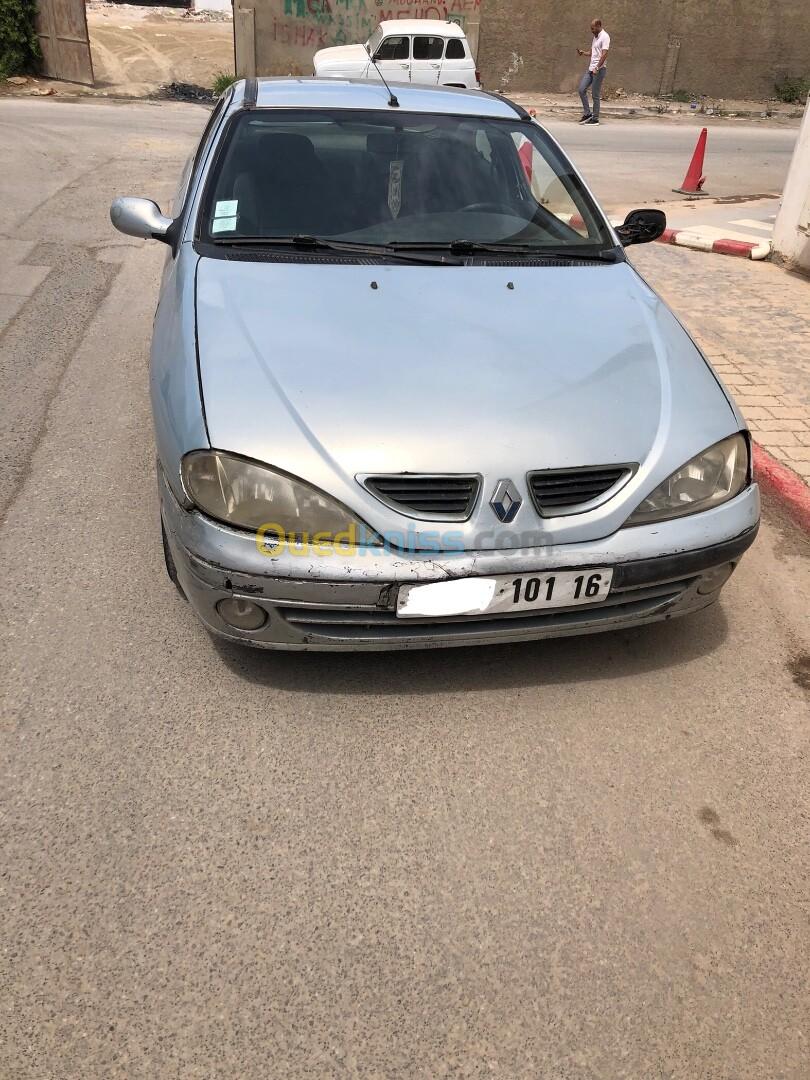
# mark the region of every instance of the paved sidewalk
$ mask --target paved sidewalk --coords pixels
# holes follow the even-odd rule
[[[756,441],[810,485],[810,281],[769,263],[754,264],[747,260],[716,256],[708,257],[700,252],[654,244],[633,248],[629,253],[635,266],[662,296],[693,335],[735,397]]]

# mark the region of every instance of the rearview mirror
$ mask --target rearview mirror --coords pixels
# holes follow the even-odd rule
[[[630,212],[627,216],[623,224],[616,228],[616,233],[624,246],[635,244],[651,242],[659,239],[666,229],[666,216],[663,211],[655,209],[638,209]]]
[[[110,209],[110,219],[115,228],[124,234],[146,239],[156,239],[171,244],[170,229],[174,220],[163,215],[158,205],[150,200],[132,197],[118,197],[113,202]]]

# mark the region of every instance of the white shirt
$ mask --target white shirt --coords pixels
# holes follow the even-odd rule
[[[607,51],[610,47],[610,37],[603,28],[594,38],[591,51],[591,61],[589,71],[595,72],[603,53]]]

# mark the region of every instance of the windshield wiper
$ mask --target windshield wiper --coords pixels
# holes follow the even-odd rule
[[[576,261],[594,261],[617,262],[617,255],[614,249],[587,252],[579,251],[574,247],[561,249],[552,249],[539,245],[508,243],[492,243],[461,239],[448,242],[395,242],[390,245],[393,249],[407,251],[423,249],[430,250],[447,250],[454,254],[475,254],[479,253],[509,255],[523,255],[538,258],[569,258]]]
[[[535,249],[535,254],[540,257],[567,259],[584,262],[595,261],[601,261],[611,263],[615,263],[624,259],[617,249],[604,249],[594,252],[579,251],[575,247],[558,249],[549,249],[541,248]]]
[[[281,237],[242,236],[232,237],[212,237],[211,242],[221,246],[287,247],[311,250],[331,250],[345,252],[350,254],[382,256],[412,263],[432,265],[461,265],[456,259],[450,260],[443,256],[433,257],[409,251],[398,251],[395,245],[381,244],[379,245],[348,241],[337,241],[303,234]]]

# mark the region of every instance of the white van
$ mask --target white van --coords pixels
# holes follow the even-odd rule
[[[314,60],[314,73],[317,77],[379,79],[370,58],[374,60],[387,81],[449,86],[473,89],[480,89],[479,74],[463,29],[456,22],[432,20],[395,20],[381,22],[366,43],[326,48],[315,53]]]

